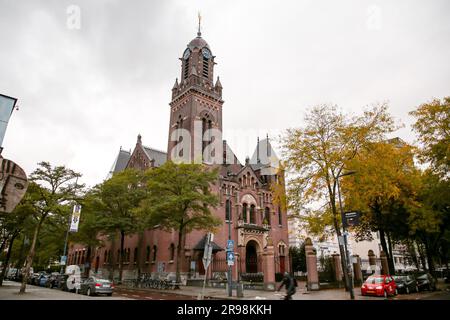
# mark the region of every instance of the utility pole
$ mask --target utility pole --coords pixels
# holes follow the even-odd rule
[[[232,222],[231,211],[231,203],[230,196],[227,192],[226,211],[227,211],[226,216],[228,220],[228,243],[231,243],[231,226]],[[227,275],[228,289],[228,296],[232,298],[232,265],[228,263],[228,271]],[[229,249],[227,244],[227,250]]]
[[[72,212],[69,216],[68,225],[66,233],[65,241],[64,245],[63,256],[65,260],[63,265],[62,263],[61,266],[60,272],[62,275],[65,271],[68,261],[68,259],[66,255],[68,242],[68,238],[70,230],[72,217]],[[76,188],[78,180],[78,176],[76,179],[75,185],[75,189]]]
[[[353,286],[353,281],[351,263],[349,254],[348,250],[347,239],[347,232],[345,227],[344,214],[341,197],[339,178],[343,176],[350,175],[355,173],[354,171],[350,171],[350,172],[345,173],[337,177],[337,182],[339,202],[340,207],[342,224],[343,228],[344,249],[345,251],[345,264],[346,268],[345,273],[346,271],[347,277],[345,277],[347,283],[347,287],[350,293],[350,297],[353,301],[355,299],[354,295]]]

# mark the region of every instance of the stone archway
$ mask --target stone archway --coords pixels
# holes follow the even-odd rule
[[[255,240],[251,240],[247,242],[246,247],[245,259],[246,263],[245,262],[246,273],[257,273],[258,271],[258,244]]]

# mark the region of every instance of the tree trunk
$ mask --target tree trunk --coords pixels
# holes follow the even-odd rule
[[[86,259],[85,265],[87,263],[88,266],[85,268],[85,272],[84,272],[86,277],[89,277],[89,275],[91,267],[91,263],[92,259],[91,257],[92,253],[92,249],[91,246],[88,246],[87,254]]]
[[[40,232],[41,227],[46,216],[45,214],[41,219],[36,227],[33,237],[33,238],[29,253],[26,259],[25,269],[24,272],[20,289],[19,294],[24,294],[26,289],[26,285],[28,280],[30,271],[35,253],[35,250],[38,236]]]
[[[389,251],[387,255],[388,261],[389,271],[391,275],[394,275],[395,273],[395,266],[394,262],[392,246],[390,234],[389,232],[386,232],[388,243],[388,245]]]
[[[3,266],[4,266],[0,275],[0,286],[2,286],[3,282],[6,272],[9,262],[14,242],[19,233],[17,232],[15,232],[12,236],[10,240],[8,249],[7,253]]]
[[[349,291],[349,282],[347,270],[347,259],[345,251],[344,245],[343,245],[339,243],[339,248],[341,260],[341,266],[343,274],[344,280],[344,284],[346,291]],[[335,230],[339,241],[339,237],[342,236],[341,231],[339,226],[337,209],[336,206],[335,199],[332,194],[330,188],[330,194],[329,192],[330,200],[330,204],[332,211],[333,215],[333,219]]]
[[[177,251],[176,270],[176,282],[179,283],[181,282],[180,271],[180,264],[182,257],[181,257],[183,242],[183,237],[184,229],[182,225],[183,224],[181,224],[178,231],[178,240]],[[206,272],[205,275],[206,277]]]
[[[137,266],[137,279],[139,279],[141,278],[142,268],[142,251],[144,236],[144,232],[139,232],[138,237],[138,243],[137,258],[137,262],[136,260]]]
[[[116,256],[115,251],[116,253],[116,247],[115,243],[116,237],[114,236],[112,236],[110,240],[111,240],[111,245],[109,259],[110,257],[109,266],[109,280],[113,282],[114,280],[114,275],[116,259],[117,259]]]
[[[428,265],[428,270],[432,275],[435,269],[434,267],[433,254],[430,249],[429,243],[427,238],[425,242],[424,240],[425,250],[425,252]]]
[[[118,283],[120,284],[122,283],[123,265],[124,246],[124,242],[125,234],[123,230],[121,230],[120,235],[121,236],[120,240],[120,244],[119,263],[119,278]]]

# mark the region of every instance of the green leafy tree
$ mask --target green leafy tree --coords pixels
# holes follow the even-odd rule
[[[122,280],[124,253],[124,243],[126,235],[134,234],[138,229],[140,218],[135,209],[139,206],[140,202],[145,198],[147,192],[145,187],[145,177],[143,172],[133,169],[127,169],[116,174],[111,178],[96,186],[93,191],[93,197],[90,210],[97,212],[98,224],[93,226],[94,230],[98,230],[113,239],[119,234],[120,243],[119,266],[119,284]]]
[[[292,259],[292,263],[293,271],[296,272],[298,271],[305,272],[307,271],[306,266],[306,260],[305,245],[304,243],[299,247],[291,247],[289,248],[291,257]]]
[[[25,200],[26,204],[31,211],[31,214],[35,220],[36,224],[32,238],[30,250],[26,259],[25,270],[20,291],[20,293],[25,293],[27,281],[36,251],[36,247],[41,229],[44,224],[48,219],[53,220],[62,216],[67,217],[67,203],[77,199],[77,191],[84,187],[76,183],[71,182],[80,177],[80,174],[63,166],[57,166],[53,167],[47,162],[40,162],[38,167],[30,176],[30,181]]]
[[[0,256],[4,251],[5,247],[7,247],[7,251],[2,260],[2,265],[4,266],[0,274],[0,286],[2,285],[6,272],[7,266],[9,265],[11,256],[15,241],[19,238],[20,234],[23,232],[27,225],[27,223],[29,224],[31,216],[29,208],[21,202],[14,210],[11,214],[4,214],[0,216],[0,224],[2,239],[1,237]]]
[[[221,220],[211,214],[210,208],[218,206],[218,197],[210,191],[210,186],[217,181],[217,170],[211,170],[207,167],[199,164],[177,164],[169,161],[160,167],[146,171],[147,181],[147,188],[148,194],[146,199],[142,203],[139,211],[143,212],[148,218],[148,226],[158,226],[167,231],[175,230],[178,234],[178,243],[176,253],[176,280],[180,283],[180,264],[182,257],[182,248],[184,248],[185,235],[192,230],[212,230],[221,224]]]

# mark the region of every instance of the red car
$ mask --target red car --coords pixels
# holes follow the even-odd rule
[[[383,296],[386,298],[391,295],[395,295],[398,293],[396,284],[394,280],[391,276],[387,275],[371,275],[367,279],[363,284],[361,288],[361,292],[362,296],[368,295]]]

